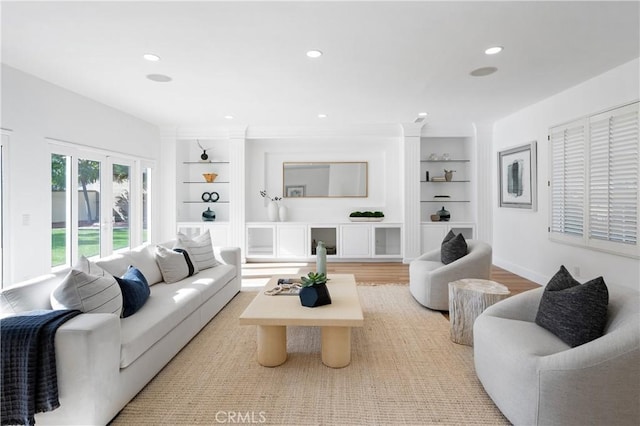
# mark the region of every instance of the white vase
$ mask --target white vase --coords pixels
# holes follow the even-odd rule
[[[279,220],[283,222],[287,221],[288,215],[288,208],[284,205],[280,205],[279,208],[278,212],[279,216]]]
[[[279,220],[279,209],[278,204],[274,201],[270,201],[268,205],[267,206],[267,214],[269,221],[275,222]]]

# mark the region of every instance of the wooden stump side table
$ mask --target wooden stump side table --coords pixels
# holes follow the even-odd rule
[[[481,279],[463,279],[448,283],[449,296],[450,336],[453,342],[470,346],[473,346],[473,325],[477,317],[488,307],[509,296],[510,292],[506,286],[493,281]]]

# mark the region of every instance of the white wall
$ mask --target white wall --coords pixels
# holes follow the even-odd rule
[[[10,244],[6,251],[11,251],[11,262],[10,281],[15,282],[50,272],[51,218],[50,161],[49,149],[45,138],[52,138],[155,160],[159,158],[159,134],[156,127],[141,120],[15,69],[2,65],[2,114],[0,127],[12,130],[10,137],[10,199],[6,208],[9,218]],[[154,226],[153,235],[158,235]],[[28,224],[22,221],[28,218]]]
[[[270,139],[252,139],[247,141],[246,168],[246,212],[247,222],[267,221],[266,203],[259,193],[264,188],[271,197],[282,196],[282,162],[335,161],[368,161],[368,198],[287,198],[282,201],[288,207],[289,221],[347,222],[349,213],[355,210],[383,210],[386,222],[402,222],[402,197],[401,178],[402,168],[400,154],[400,136],[395,137],[337,137]]]
[[[494,263],[537,282],[543,284],[564,264],[573,275],[578,267],[581,273],[576,278],[583,281],[602,275],[606,282],[640,288],[640,260],[623,257],[553,242],[548,239],[549,193],[547,183],[549,179],[549,148],[547,137],[549,127],[640,99],[639,77],[640,73],[640,60],[636,59],[597,77],[497,121],[494,126],[493,153],[493,182],[497,182],[497,151],[536,140],[538,151],[538,208],[536,212],[520,209],[498,208],[496,184],[493,189],[493,245]]]

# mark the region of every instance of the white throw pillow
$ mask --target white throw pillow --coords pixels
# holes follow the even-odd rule
[[[147,245],[146,245],[132,249],[128,254],[131,261],[131,265],[140,270],[145,277],[149,286],[163,281],[163,277],[155,258],[155,247]]]
[[[92,275],[76,269],[72,269],[60,284],[59,286],[54,289],[50,296],[50,301],[53,309],[76,309],[86,313],[111,313],[120,316],[122,311],[123,301],[120,287],[114,277],[109,275],[103,276]]]
[[[162,274],[164,282],[169,283],[174,283],[183,279],[189,276],[189,267],[184,254],[172,250],[159,245],[157,245],[155,249],[155,257]]]
[[[109,277],[113,275],[110,274],[95,263],[94,263],[89,260],[83,255],[81,255],[77,262],[73,265],[72,269],[75,269],[86,273],[86,274],[104,277],[105,276]]]
[[[202,270],[220,265],[220,263],[215,258],[210,234],[209,229],[202,234],[192,239],[181,233],[177,233],[177,246],[186,249],[195,265],[197,265],[198,270]]]

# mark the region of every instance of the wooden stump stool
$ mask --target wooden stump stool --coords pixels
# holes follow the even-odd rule
[[[473,325],[477,317],[488,307],[509,296],[510,292],[506,286],[493,281],[478,279],[464,279],[448,283],[449,294],[450,337],[456,343],[473,346]]]

